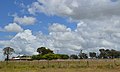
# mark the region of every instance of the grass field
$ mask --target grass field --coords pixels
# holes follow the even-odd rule
[[[60,60],[44,61],[11,61],[7,63],[8,62],[0,62],[0,72],[120,72],[120,60],[118,59],[112,60],[114,59],[108,59],[110,60],[105,59],[101,60],[103,59],[97,60],[92,60],[88,59],[90,60]]]

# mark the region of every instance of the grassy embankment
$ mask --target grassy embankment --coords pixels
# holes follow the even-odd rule
[[[59,60],[49,61],[12,61],[8,63],[4,62],[0,62],[0,72],[120,72],[120,61],[119,59],[113,60],[109,59],[111,60],[63,60],[57,61]]]

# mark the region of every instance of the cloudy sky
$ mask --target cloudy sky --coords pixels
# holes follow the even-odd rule
[[[51,49],[55,52],[59,51],[59,53],[72,54],[78,54],[81,49],[85,52],[92,51],[97,51],[102,48],[107,49],[113,49],[120,50],[120,4],[120,0],[2,0],[0,6],[0,55],[0,59],[3,59],[4,57],[2,53],[2,49],[5,47],[9,46],[15,49],[15,55],[20,54],[32,55],[37,53],[36,50],[39,47],[44,46]]]

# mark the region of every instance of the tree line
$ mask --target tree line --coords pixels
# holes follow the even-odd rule
[[[89,54],[85,53],[81,50],[79,54],[78,55],[74,54],[70,55],[64,54],[56,54],[53,52],[54,51],[50,49],[45,47],[39,47],[39,49],[38,47],[36,51],[40,54],[36,55],[33,55],[31,56],[32,60],[46,60],[61,59],[86,59],[90,58],[94,59],[92,58],[104,59],[108,59],[119,58],[120,56],[120,51],[118,51],[113,49],[109,50],[111,49],[99,49],[99,52],[101,53],[97,54],[96,52],[89,52]],[[7,47],[3,49],[3,54],[6,55],[6,59],[4,59],[8,61],[9,60],[9,56],[13,53],[15,52],[13,48],[9,47]]]

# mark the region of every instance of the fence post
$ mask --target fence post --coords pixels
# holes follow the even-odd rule
[[[50,66],[49,60],[48,59],[47,64],[48,62],[48,69]]]
[[[89,67],[89,61],[87,61],[87,67]]]

